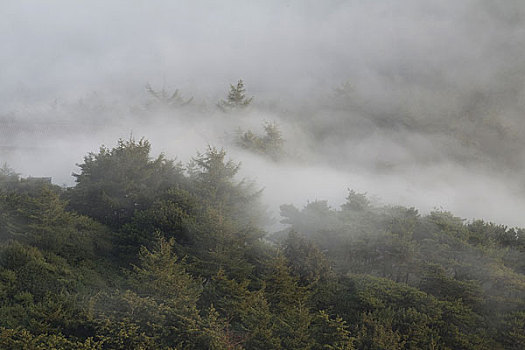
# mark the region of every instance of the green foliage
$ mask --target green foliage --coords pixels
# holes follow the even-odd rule
[[[154,294],[164,300],[173,299],[177,303],[173,305],[181,309],[195,305],[200,293],[200,284],[191,277],[186,271],[183,261],[180,261],[173,251],[174,239],[167,240],[163,237],[159,237],[156,243],[153,252],[144,247],[140,250],[139,256],[140,266],[134,266],[134,271],[135,275],[134,280],[136,290],[143,294],[150,295]]]
[[[337,219],[337,215],[336,211],[329,207],[327,201],[314,201],[309,203],[300,211],[292,205],[281,205],[281,215],[284,219],[280,223],[287,224],[291,224],[295,230],[309,237],[313,234],[321,232],[334,232],[340,229],[340,225]]]
[[[89,279],[82,275],[82,269],[75,269],[64,260],[50,253],[42,253],[39,249],[15,242],[10,242],[2,247],[0,254],[0,294],[2,298],[0,305],[0,326],[13,329],[22,328],[36,335],[45,334],[63,334],[68,337],[92,336],[94,327],[89,318],[82,308],[82,302],[77,293],[84,289],[82,283],[89,284]]]
[[[89,264],[89,261],[97,256],[108,256],[111,250],[110,235],[109,230],[98,223],[84,216],[77,215],[66,210],[67,203],[60,199],[60,195],[46,186],[28,193],[21,193],[11,192],[0,196],[0,207],[5,209],[0,216],[0,230],[2,239],[15,239],[19,242],[34,246],[57,255],[76,265]]]
[[[283,145],[284,147],[284,141],[282,137],[282,134],[276,123],[264,123],[264,128],[265,136],[260,136],[255,134],[250,130],[243,132],[239,129],[236,142],[239,147],[249,151],[267,156],[273,160],[279,160],[283,158],[284,154]]]
[[[4,163],[2,167],[0,169],[0,190],[12,190],[16,188],[20,180],[19,174],[18,174],[11,168],[6,164],[8,163]]]
[[[366,193],[358,193],[353,190],[350,190],[348,195],[346,199],[347,201],[346,203],[342,205],[342,209],[345,210],[358,211],[362,211],[367,209],[370,208],[370,202],[366,196]]]
[[[217,105],[222,111],[236,110],[240,110],[245,108],[250,105],[254,97],[247,98],[245,94],[245,89],[243,80],[239,80],[236,85],[230,84],[230,90],[226,100],[220,100]]]
[[[312,242],[301,236],[294,231],[291,231],[288,235],[288,237],[284,243],[284,254],[289,263],[291,273],[299,278],[300,284],[304,286],[313,284],[313,283],[326,281],[330,276],[331,268],[328,262],[322,253]]]
[[[46,334],[35,335],[26,330],[21,328],[11,329],[0,327],[0,348],[7,350],[17,350],[21,349],[34,350],[47,350],[51,349],[64,350],[94,350],[103,349],[103,343],[99,341],[95,341],[91,338],[88,338],[84,341],[72,341],[60,334]]]
[[[523,331],[525,328],[525,311],[518,311],[506,315],[503,321],[503,325],[498,338],[500,338],[501,342],[505,349],[523,349],[525,346],[525,332]]]
[[[313,288],[315,305],[333,310],[354,325],[352,332],[358,348],[502,348],[497,335],[508,315],[524,309],[525,277],[521,273],[523,264],[519,263],[521,231],[478,221],[467,223],[450,213],[437,211],[421,217],[414,208],[388,207],[374,207],[364,195],[351,191],[341,210],[330,209],[325,202],[312,202],[301,210],[291,206],[281,206],[282,221],[302,233],[320,248],[339,274],[357,273],[364,278],[356,281],[353,277],[350,290],[343,287],[348,282],[326,283],[324,288]],[[361,288],[374,281],[363,277],[377,276],[390,280],[391,285],[378,280],[361,292]],[[394,318],[390,321],[384,308],[393,310]],[[354,296],[341,299],[343,295]]]
[[[128,261],[135,261],[141,246],[147,247],[151,247],[155,237],[155,232],[161,232],[166,238],[174,238],[176,247],[181,249],[181,245],[190,246],[196,244],[197,238],[193,235],[198,226],[196,217],[202,213],[203,209],[203,205],[197,196],[177,187],[173,187],[157,198],[147,210],[136,212],[130,223],[126,224],[122,228],[117,234],[115,239],[121,259]]]
[[[77,185],[69,191],[70,207],[80,213],[87,215],[105,224],[115,228],[129,222],[135,211],[147,209],[158,194],[181,181],[182,177],[182,169],[161,155],[154,159],[150,158],[151,144],[146,140],[142,139],[138,141],[131,139],[127,141],[119,140],[117,147],[110,149],[102,146],[98,153],[90,153],[79,166],[81,170],[79,174],[73,174],[76,179]]]
[[[52,184],[51,178],[47,177],[42,178],[34,177],[23,178],[5,163],[0,169],[0,192],[8,193],[31,194],[40,190],[45,189],[53,190],[55,192],[59,192],[60,187]]]
[[[425,267],[425,270],[422,276],[419,288],[429,294],[431,294],[442,300],[455,301],[460,300],[467,305],[474,306],[482,301],[480,286],[474,281],[461,281],[453,278],[450,273],[448,275],[442,266],[435,264],[431,264]]]
[[[189,348],[195,348],[195,339],[199,339],[204,332],[201,318],[196,307],[196,303],[200,295],[200,284],[186,273],[184,265],[173,252],[173,240],[168,241],[159,236],[157,243],[152,251],[145,248],[141,249],[138,266],[135,266],[131,275],[131,284],[134,288],[121,293],[116,293],[112,295],[102,295],[97,301],[100,308],[99,317],[105,319],[100,328],[106,342],[111,342],[111,347],[122,349],[143,347],[148,348],[158,346],[162,348],[167,348],[174,345]],[[107,310],[104,306],[108,304],[114,305]]]
[[[52,254],[48,254],[44,255],[40,250],[34,247],[25,245],[15,241],[11,241],[1,247],[0,254],[0,267],[4,273],[11,270],[17,278],[12,282],[14,285],[13,293],[17,291],[29,292],[32,296],[38,300],[42,300],[49,292],[53,293],[57,293],[65,289],[70,289],[74,287],[75,277],[67,263],[62,259]],[[10,296],[14,298],[14,293]],[[9,274],[4,275],[9,277]]]
[[[331,318],[325,311],[320,311],[314,318],[312,322],[312,336],[318,344],[316,348],[329,350],[350,350],[355,349],[353,344],[354,340],[351,335],[347,322],[340,317]]]
[[[245,181],[246,180],[238,181],[234,179],[240,168],[240,164],[236,163],[231,160],[226,160],[226,153],[223,149],[219,150],[213,147],[209,146],[207,152],[203,154],[199,153],[193,158],[188,167],[188,171],[194,193],[200,195],[203,200],[211,203],[222,214],[229,215],[244,224],[257,224],[261,216],[261,208],[257,206],[261,190],[255,190],[253,184]]]
[[[302,210],[290,205],[281,206],[282,223],[292,226],[266,241],[260,226],[263,213],[257,202],[260,193],[249,183],[235,179],[240,165],[226,158],[226,152],[211,147],[191,161],[187,172],[162,156],[151,159],[149,142],[129,140],[86,157],[74,188],[64,190],[45,182],[21,179],[10,169],[0,172],[0,349],[417,349],[522,349],[525,314],[524,231],[481,221],[467,222],[443,210],[421,215],[413,208],[374,206],[365,195],[351,191],[340,209],[331,208],[326,201],[309,202]]]
[[[308,293],[306,288],[299,285],[297,278],[292,276],[286,260],[284,256],[278,256],[271,264],[265,280],[265,295],[272,309],[280,313],[285,313],[289,306],[305,305],[308,297]]]
[[[362,320],[357,335],[356,344],[359,349],[405,349],[406,342],[398,331],[394,331],[392,323],[393,323],[394,312],[390,309],[386,309],[379,311],[366,313],[362,314]]]
[[[232,197],[236,194],[240,194],[243,183],[236,184],[234,178],[240,168],[240,164],[236,164],[231,160],[225,161],[226,153],[223,149],[219,150],[213,147],[209,146],[207,152],[203,154],[199,153],[197,155],[190,164],[189,169],[190,178],[193,180],[195,189],[198,192],[205,198],[218,205],[234,205]]]

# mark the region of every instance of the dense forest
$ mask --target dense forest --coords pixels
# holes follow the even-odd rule
[[[71,188],[60,187],[40,178],[23,178],[5,165],[0,174],[0,348],[5,349],[507,349],[525,348],[525,231],[478,220],[467,222],[446,211],[435,211],[423,216],[414,208],[373,205],[366,195],[349,190],[346,203],[336,210],[324,201],[311,201],[302,208],[282,204],[281,217],[287,229],[271,234],[261,229],[266,213],[260,202],[261,190],[252,183],[237,178],[239,164],[229,159],[224,150],[211,147],[193,157],[187,165],[159,156],[153,157],[149,141],[130,138],[85,156]]]

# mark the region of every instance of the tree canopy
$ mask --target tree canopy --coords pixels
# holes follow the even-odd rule
[[[467,222],[449,212],[435,211],[422,216],[415,208],[376,206],[363,194],[349,190],[347,202],[337,209],[320,200],[307,203],[302,209],[289,204],[281,206],[284,230],[272,235],[265,234],[257,218],[263,215],[258,205],[259,191],[243,179],[237,179],[240,164],[228,159],[224,150],[211,147],[195,156],[185,168],[161,155],[152,158],[148,141],[130,139],[86,156],[72,188],[65,189],[45,182],[29,182],[7,167],[0,173],[0,343],[2,349],[427,349],[524,349],[525,299],[524,230],[480,221]]]

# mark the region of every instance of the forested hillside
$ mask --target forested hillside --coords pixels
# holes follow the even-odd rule
[[[525,350],[525,0],[388,0],[142,1],[0,0],[0,350],[96,349],[149,350],[201,349],[310,350],[361,349],[369,350],[426,349]]]
[[[87,155],[74,175],[76,184],[66,189],[34,178],[22,178],[6,166],[0,173],[0,349],[523,349],[525,345],[525,231],[479,220],[466,221],[442,210],[421,216],[415,208],[373,205],[366,195],[349,191],[346,203],[336,210],[323,201],[311,201],[301,208],[285,204],[281,206],[282,221],[288,228],[273,234],[262,229],[267,214],[260,202],[261,189],[237,176],[240,165],[229,158],[223,150],[210,147],[185,164],[152,154],[149,141],[129,139]]]

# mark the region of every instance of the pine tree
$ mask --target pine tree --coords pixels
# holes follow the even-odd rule
[[[250,151],[268,156],[274,160],[278,160],[282,158],[284,154],[283,150],[284,140],[281,131],[276,123],[265,122],[264,129],[266,135],[262,136],[257,135],[250,130],[244,132],[239,129],[237,139],[237,145],[242,148]]]
[[[239,80],[236,86],[230,83],[230,91],[226,100],[222,100],[217,103],[218,107],[223,111],[245,109],[252,101],[254,97],[247,98],[245,94],[245,89],[243,80]]]
[[[179,259],[173,251],[173,247],[175,243],[173,238],[167,240],[160,235],[152,252],[143,246],[139,255],[140,262],[140,266],[134,266],[135,278],[137,289],[145,295],[151,296],[156,295],[164,302],[169,302],[181,310],[190,308],[195,305],[200,295],[200,283],[187,273],[183,261],[179,261]]]
[[[173,108],[181,107],[185,106],[189,104],[193,101],[193,97],[185,99],[179,94],[179,90],[177,88],[173,93],[169,93],[164,87],[160,90],[154,90],[149,83],[145,88],[146,90],[153,99],[154,100],[147,105],[151,107],[154,103],[160,106],[163,106]]]

